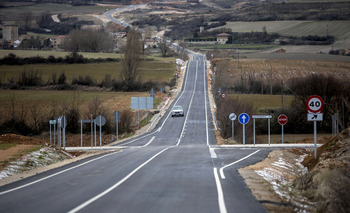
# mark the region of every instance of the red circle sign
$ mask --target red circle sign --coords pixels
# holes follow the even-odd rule
[[[317,113],[322,112],[324,103],[322,98],[321,97],[316,95],[313,95],[309,97],[306,103],[307,109],[309,112],[313,113]]]
[[[286,115],[282,114],[280,115],[279,115],[278,119],[278,123],[281,125],[285,125],[288,121],[288,119]]]
[[[221,95],[222,98],[225,98],[226,96],[225,92],[224,94],[223,92]]]

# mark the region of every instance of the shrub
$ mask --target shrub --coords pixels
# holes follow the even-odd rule
[[[30,87],[41,86],[42,84],[42,80],[41,76],[40,76],[38,71],[30,70],[28,71],[27,69],[21,73],[19,77],[18,84],[19,87]]]
[[[217,105],[217,118],[221,136],[226,139],[232,136],[232,122],[229,118],[229,113],[234,113],[238,116],[240,114],[244,112],[252,115],[254,111],[252,104],[245,103],[238,99],[239,98],[233,99],[227,97],[223,99],[218,96]],[[246,143],[253,143],[253,131],[252,122],[245,125],[245,138]],[[234,138],[236,141],[243,142],[243,135],[242,133],[243,129],[243,125],[235,125],[235,134]]]
[[[78,78],[73,78],[72,83],[72,85],[77,84],[77,85],[92,86],[94,85],[94,81],[91,77],[87,75],[87,77],[86,75],[84,79],[82,76],[77,77],[79,78],[77,79]]]
[[[66,84],[66,77],[64,72],[62,72],[58,79],[58,84],[60,84],[61,85]]]
[[[118,130],[121,134],[124,133],[128,133],[132,132],[132,126],[133,114],[130,109],[126,109],[128,110],[123,110],[121,113],[121,117],[120,119],[121,121],[119,125],[118,126]]]

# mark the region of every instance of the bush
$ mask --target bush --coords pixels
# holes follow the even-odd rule
[[[26,70],[22,72],[19,77],[18,83],[17,83],[19,87],[30,87],[41,86],[42,84],[42,80],[41,76],[40,76],[38,71],[30,70]]]
[[[0,127],[0,134],[9,133],[15,133],[25,135],[31,135],[34,130],[27,125],[24,120],[21,120],[12,119],[5,121]]]
[[[92,86],[94,85],[94,81],[91,77],[87,75],[87,77],[86,75],[84,79],[82,76],[77,77],[79,78],[77,79],[78,78],[73,78],[72,83],[72,85],[78,84],[76,85]]]
[[[63,85],[66,84],[66,77],[64,72],[62,72],[58,79],[58,83],[59,85]]]
[[[229,113],[234,113],[238,116],[240,114],[244,112],[252,115],[254,111],[252,104],[245,103],[238,99],[232,99],[228,97],[224,98],[218,97],[217,104],[217,118],[218,124],[220,131],[221,136],[226,139],[232,136],[232,122],[229,118]],[[253,127],[252,122],[245,125],[245,138],[246,143],[253,143]],[[243,129],[243,125],[235,125],[235,134],[234,139],[242,143],[243,141],[243,135],[242,133]]]
[[[118,124],[118,129],[119,133],[128,133],[132,132],[132,126],[133,114],[130,109],[126,109],[128,110],[123,110],[121,113],[121,117],[120,119],[121,121],[119,125]]]

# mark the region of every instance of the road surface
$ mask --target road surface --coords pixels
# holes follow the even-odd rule
[[[247,188],[244,181],[237,172],[237,168],[252,164],[265,158],[270,151],[269,149],[243,148],[221,148],[216,145],[209,107],[207,86],[206,65],[203,55],[193,55],[192,60],[188,63],[182,90],[172,105],[181,105],[184,109],[185,117],[171,117],[169,111],[164,115],[154,130],[137,138],[117,144],[126,147],[121,151],[94,157],[56,169],[4,186],[0,188],[0,212],[131,212],[166,212],[170,213],[217,212],[223,213],[228,212],[266,212],[260,203],[255,199]]]

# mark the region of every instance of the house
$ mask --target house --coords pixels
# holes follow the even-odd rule
[[[53,39],[52,44],[54,48],[59,50],[62,49],[63,44],[65,40],[69,38],[69,36],[67,35],[60,35]]]
[[[226,33],[223,33],[219,34],[215,37],[217,37],[217,42],[220,44],[225,44],[227,42],[230,35]]]
[[[145,47],[145,48],[157,46],[157,41],[154,39],[145,39],[145,45],[144,43]]]

